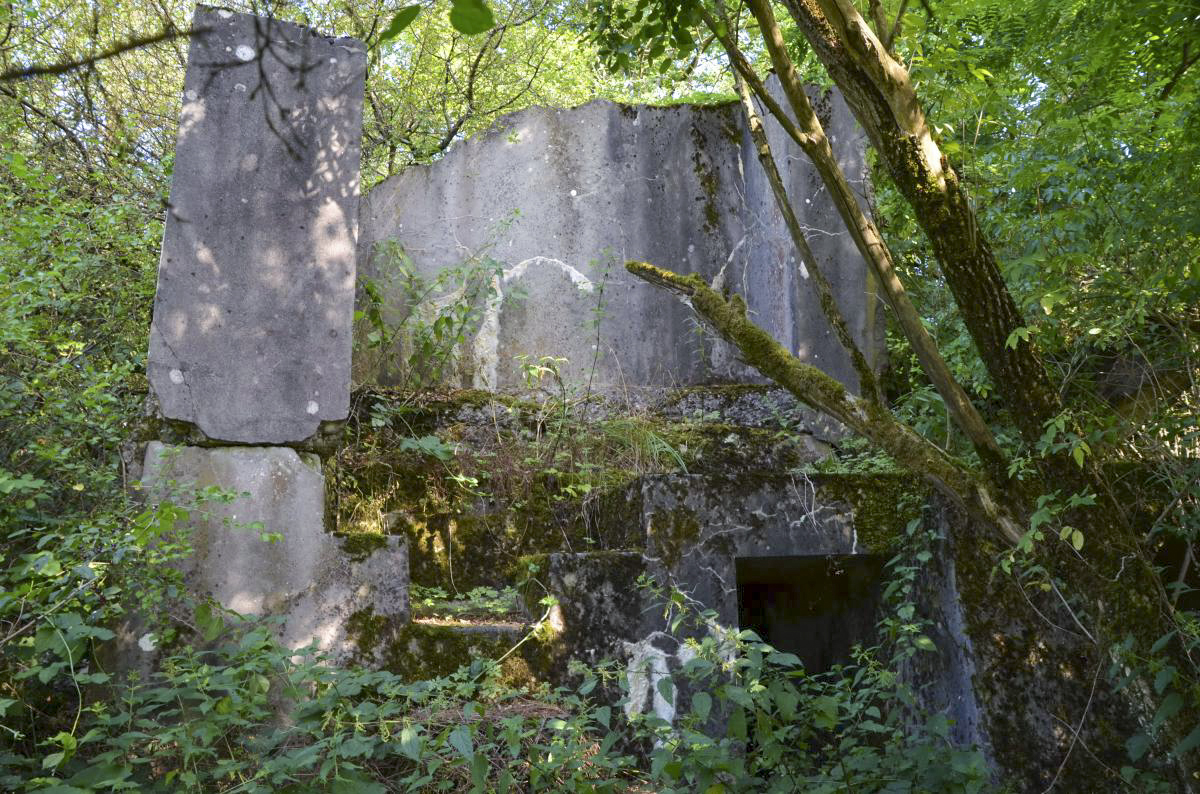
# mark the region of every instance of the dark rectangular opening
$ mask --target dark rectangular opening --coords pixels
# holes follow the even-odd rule
[[[851,650],[855,644],[871,645],[874,641],[884,559],[877,555],[823,555],[815,556],[742,557],[735,559],[739,629],[752,629],[777,650],[796,654],[810,673],[825,672],[835,665],[852,661]]]

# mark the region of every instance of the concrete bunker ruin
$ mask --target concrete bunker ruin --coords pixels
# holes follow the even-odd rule
[[[1051,709],[1026,646],[1009,640],[1003,610],[1024,607],[974,590],[967,609],[956,576],[957,559],[986,567],[986,551],[951,549],[955,513],[912,476],[821,469],[842,431],[765,384],[722,345],[698,332],[687,307],[628,276],[618,265],[632,257],[693,274],[743,296],[755,320],[791,351],[854,388],[853,370],[819,311],[804,262],[797,261],[735,105],[650,107],[598,101],[573,109],[531,108],[508,117],[489,133],[458,145],[441,161],[391,178],[366,195],[359,225],[358,178],[364,47],[275,21],[201,7],[196,19],[217,32],[193,40],[148,361],[157,439],[144,450],[144,491],[152,498],[176,498],[213,484],[249,496],[219,510],[192,510],[191,584],[228,608],[285,618],[283,640],[296,649],[313,640],[337,662],[383,666],[414,678],[440,674],[516,643],[546,591],[558,599],[547,636],[518,655],[525,678],[563,682],[569,660],[623,659],[646,697],[631,706],[675,713],[654,683],[687,663],[687,644],[669,639],[640,578],[679,589],[726,627],[751,627],[816,671],[846,660],[851,646],[872,641],[883,564],[919,518],[942,538],[922,573],[918,596],[937,652],[908,669],[926,707],[954,720],[952,739],[1018,758],[1031,722],[1041,731],[1033,778],[1058,764]],[[385,321],[397,323],[464,298],[450,288],[425,307],[408,304],[399,266],[429,281],[465,261],[483,263],[486,278],[476,318],[442,386],[476,388],[396,410],[391,351],[375,349],[355,361],[359,393],[351,408],[351,336],[356,271],[375,288],[357,290],[360,309],[375,299]],[[586,387],[588,421],[639,454],[678,462],[640,468],[617,456],[594,465],[585,490],[565,472],[533,476],[504,492],[494,483],[517,467],[489,439],[519,441],[546,428],[545,407],[528,399],[517,357],[561,359],[564,388]],[[793,200],[816,235],[812,246],[860,345],[877,368],[884,355],[880,306],[865,268],[802,154],[769,122]],[[410,584],[455,590],[517,583],[534,568],[543,591],[493,625],[422,622],[410,602]],[[813,92],[844,169],[866,198],[864,143],[841,99]],[[259,57],[298,124],[286,140],[270,128],[286,116],[252,104]],[[447,454],[495,487],[488,499],[445,480]],[[341,455],[351,439],[402,427],[411,450],[388,437],[365,454]],[[230,533],[239,520],[281,537],[276,544]],[[1070,656],[1070,642],[1034,649],[1047,659]]]

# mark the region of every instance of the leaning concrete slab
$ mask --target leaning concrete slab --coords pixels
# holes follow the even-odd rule
[[[562,369],[570,384],[620,392],[624,388],[756,379],[726,346],[699,333],[692,313],[675,299],[625,273],[623,261],[637,258],[683,273],[695,273],[744,296],[753,317],[793,353],[849,384],[855,381],[853,369],[823,315],[805,263],[799,261],[736,104],[660,107],[596,101],[571,109],[530,108],[501,119],[492,131],[459,145],[434,165],[413,167],[375,187],[363,202],[359,271],[379,285],[389,307],[404,306],[407,291],[402,263],[429,279],[467,259],[495,269],[494,296],[479,306],[481,327],[467,346],[466,385],[517,391],[525,385],[517,356],[566,358]],[[882,362],[881,314],[863,261],[842,225],[814,167],[773,121],[768,130],[801,223],[811,231],[812,248],[856,337],[876,365]],[[865,140],[840,96],[814,93],[814,99],[844,170],[866,200]],[[397,375],[365,357],[358,363],[360,377],[388,382]]]
[[[351,616],[365,610],[400,627],[409,620],[407,548],[400,538],[388,538],[379,548],[361,555],[343,549],[341,539],[323,529],[324,481],[317,459],[283,447],[241,447],[207,448],[171,446],[152,441],[147,448],[142,484],[153,502],[168,499],[188,509],[193,555],[181,565],[191,592],[210,596],[224,607],[245,615],[284,616],[279,638],[291,649],[314,643],[340,663],[354,656],[358,649],[346,632]],[[237,496],[231,501],[197,499],[196,493],[214,486]]]
[[[151,332],[148,374],[165,418],[196,424],[210,439],[252,443],[290,443],[313,436],[322,421],[347,417],[359,186],[359,164],[365,47],[355,39],[322,37],[305,28],[277,20],[199,7],[193,24],[205,33],[192,38]]]

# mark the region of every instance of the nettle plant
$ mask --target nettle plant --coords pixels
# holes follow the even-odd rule
[[[806,672],[796,657],[771,648],[752,632],[722,628],[681,593],[648,587],[666,603],[665,628],[691,649],[690,662],[657,685],[680,715],[673,723],[596,701],[591,694],[613,667],[586,672],[577,690],[515,689],[500,682],[497,663],[482,659],[446,678],[413,682],[382,671],[331,668],[312,649],[292,651],[275,642],[272,621],[247,619],[185,594],[166,563],[186,551],[186,512],[168,501],[140,513],[105,551],[159,573],[160,589],[142,591],[141,610],[175,604],[171,626],[154,637],[164,656],[148,676],[117,680],[98,665],[97,645],[114,637],[99,612],[89,616],[76,609],[38,616],[18,678],[39,680],[44,694],[3,701],[5,709],[57,711],[6,729],[2,785],[10,789],[61,791],[326,791],[335,792],[438,791],[622,791],[640,787],[661,791],[980,791],[988,776],[980,753],[951,746],[947,720],[922,716],[901,672],[914,656],[933,649],[914,607],[917,575],[934,539],[918,520],[909,525],[907,550],[890,561],[879,647],[857,650],[854,663],[819,675]],[[493,611],[506,593],[478,592],[469,600]],[[29,558],[31,575],[45,573]]]

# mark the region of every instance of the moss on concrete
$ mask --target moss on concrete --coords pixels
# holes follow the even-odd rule
[[[912,474],[899,472],[895,473],[831,473],[810,475],[817,486],[821,503],[840,502],[847,504],[852,511],[854,528],[858,542],[868,553],[885,554],[895,551],[905,536],[905,530],[909,522],[920,517],[923,505],[927,503],[932,490],[926,482]]]
[[[387,537],[381,533],[360,532],[348,534],[333,533],[339,539],[342,550],[354,561],[363,561],[376,551],[387,546]]]
[[[693,167],[699,184],[704,194],[704,212],[705,218],[704,229],[711,234],[719,233],[720,228],[720,211],[717,203],[720,192],[720,184],[716,173],[702,153],[707,150],[707,143],[703,134],[697,126],[693,126],[691,132],[694,146],[693,159]]]
[[[524,655],[540,677],[555,684],[564,684],[570,680],[570,662],[575,659],[589,664],[620,657],[622,642],[639,638],[643,629],[645,600],[638,582],[646,567],[641,552],[601,551],[588,553],[531,555],[518,560],[513,573],[523,577],[532,566],[537,570],[522,588],[522,596],[531,614],[540,616],[546,607],[539,602],[549,592],[557,601],[555,612]]]
[[[650,524],[652,539],[658,554],[667,568],[674,568],[687,550],[698,541],[700,534],[700,525],[696,516],[691,510],[681,506],[671,510],[656,511],[652,516]]]
[[[367,609],[354,614],[347,620],[347,630],[361,658],[380,660],[384,669],[410,680],[421,680],[449,675],[477,660],[483,661],[499,659],[515,646],[523,635],[523,628],[483,623],[456,625],[411,623],[397,629],[390,626],[388,620]],[[537,679],[528,661],[520,654],[512,654],[501,663],[501,681],[512,686],[534,685]]]
[[[768,395],[774,387],[768,384],[734,383],[736,384],[720,384],[689,386],[674,390],[664,403],[669,405],[677,403],[689,397],[696,396],[714,396],[735,399],[753,395]]]

